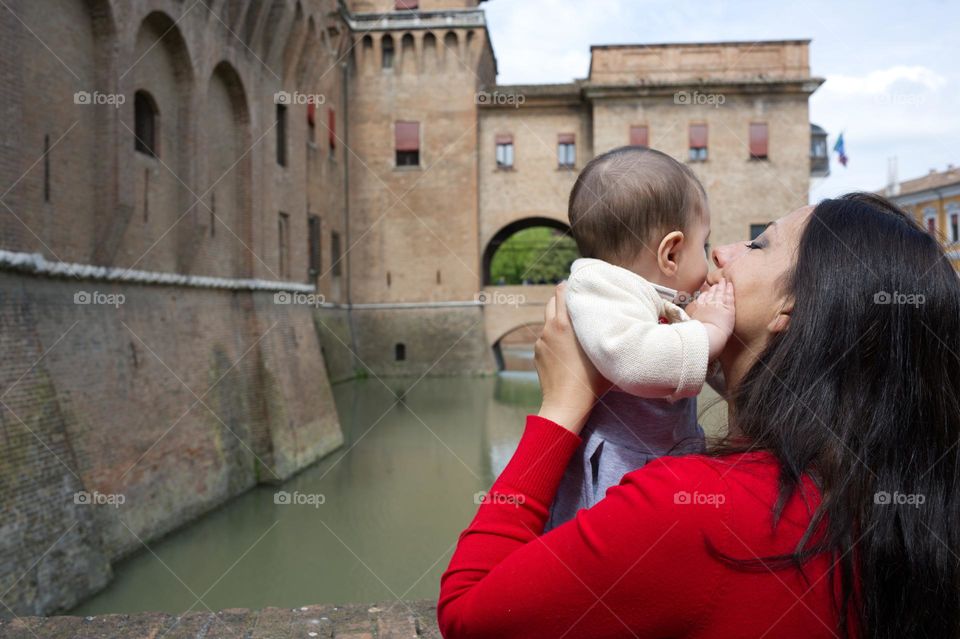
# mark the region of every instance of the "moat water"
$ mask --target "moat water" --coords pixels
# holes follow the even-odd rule
[[[115,578],[106,589],[73,610],[70,614],[89,615],[153,610],[174,613],[232,608],[293,607],[310,604],[387,601],[435,598],[458,536],[476,513],[478,493],[488,489],[510,458],[521,436],[525,415],[539,407],[540,393],[535,373],[516,372],[481,378],[373,378],[334,385],[334,394],[345,438],[344,447],[280,486],[259,486],[114,566]],[[701,398],[701,422],[710,433],[723,418],[721,407],[708,408],[717,397],[707,390]]]
[[[251,608],[437,597],[441,575],[450,559],[459,532],[468,524],[477,509],[476,494],[488,488],[511,456],[521,434],[525,415],[539,406],[539,387],[534,373],[507,373],[492,378],[393,378],[357,380],[333,386],[345,440],[344,447],[279,487],[259,486],[204,517],[114,566],[115,578],[106,589],[70,612],[83,615],[154,610],[176,613],[239,607]]]

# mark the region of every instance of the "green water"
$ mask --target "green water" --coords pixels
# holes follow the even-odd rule
[[[190,610],[275,606],[290,607],[319,603],[373,602],[435,597],[458,535],[476,513],[475,493],[487,489],[509,459],[522,433],[524,415],[538,407],[540,396],[535,376],[519,373],[486,378],[368,379],[336,385],[333,390],[345,437],[344,447],[279,487],[258,487],[115,566],[115,578],[109,587],[71,612],[84,615],[152,610],[180,613]],[[300,495],[301,504],[275,504],[276,490]]]
[[[459,533],[467,526],[477,510],[476,493],[488,489],[513,454],[522,432],[525,415],[539,407],[540,393],[535,374],[518,372],[483,378],[367,379],[335,385],[334,394],[345,438],[344,447],[279,487],[260,486],[115,566],[115,579],[106,589],[71,612],[86,615],[154,610],[175,613],[233,608],[290,607],[321,603],[375,602],[437,597],[440,576],[448,563]],[[700,421],[710,435],[717,432],[726,415],[713,392],[706,388],[700,399]],[[277,490],[300,496],[300,504],[275,504]]]

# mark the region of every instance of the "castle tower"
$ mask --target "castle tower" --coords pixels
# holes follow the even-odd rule
[[[458,301],[473,299],[480,285],[477,231],[477,96],[481,85],[494,83],[495,63],[482,11],[476,8],[477,0],[394,0],[358,1],[349,3],[353,12],[354,58],[349,86],[349,154],[350,231],[345,251],[349,251],[351,303]]]

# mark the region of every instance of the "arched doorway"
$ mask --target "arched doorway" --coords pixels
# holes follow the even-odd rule
[[[484,250],[482,267],[484,286],[536,284],[550,284],[565,277],[571,262],[579,256],[568,225],[555,219],[543,217],[531,217],[514,221],[500,229],[488,243]]]
[[[525,372],[531,372],[535,371],[533,355],[533,347],[543,328],[543,321],[537,321],[520,325],[507,332],[493,344],[494,356],[498,371]]]

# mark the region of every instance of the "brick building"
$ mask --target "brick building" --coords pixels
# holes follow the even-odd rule
[[[960,270],[960,169],[952,165],[948,165],[945,171],[930,170],[927,175],[903,181],[894,181],[885,188],[882,193],[913,214],[916,220],[945,244],[948,256],[955,269]]]
[[[0,141],[0,336],[4,353],[0,397],[0,494],[6,515],[0,542],[0,587],[5,605],[19,614],[63,610],[108,582],[111,563],[261,481],[281,481],[339,445],[341,438],[328,384],[364,367],[378,374],[447,374],[495,370],[494,347],[506,333],[540,321],[549,286],[492,287],[486,274],[493,251],[513,232],[536,224],[566,229],[566,198],[577,171],[594,154],[629,142],[654,146],[688,162],[702,179],[712,200],[715,244],[745,237],[751,228],[807,202],[811,140],[807,101],[821,81],[809,75],[808,41],[593,47],[589,77],[565,85],[497,86],[496,61],[479,0],[9,0],[0,17],[3,48]],[[124,495],[122,508],[90,508],[79,495]]]

